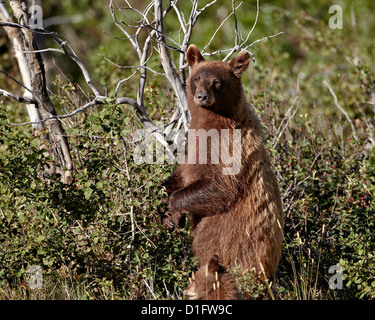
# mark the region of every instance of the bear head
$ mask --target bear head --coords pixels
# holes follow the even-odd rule
[[[230,117],[232,106],[237,105],[239,100],[243,95],[243,91],[241,83],[241,75],[248,67],[250,60],[250,56],[248,52],[242,51],[228,63],[220,61],[206,61],[196,46],[192,44],[187,51],[187,61],[190,67],[190,74],[188,84],[188,89],[189,103],[190,107],[201,107],[222,115]]]

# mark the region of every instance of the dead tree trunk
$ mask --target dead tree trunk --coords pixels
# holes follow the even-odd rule
[[[30,72],[26,58],[26,54],[22,52],[23,44],[22,34],[20,29],[12,27],[3,26],[11,43],[13,48],[14,55],[18,63],[19,70],[22,78],[23,83],[26,88],[31,88],[31,77]],[[39,129],[43,128],[43,125],[40,113],[34,104],[26,103],[26,108],[31,122],[37,122],[32,125],[33,129],[39,128]],[[3,21],[14,22],[13,18],[8,12],[4,4],[0,2],[0,19]],[[32,94],[33,93],[25,89],[23,97],[28,99],[33,100]]]
[[[56,118],[50,118],[57,115],[53,104],[49,97],[46,84],[45,71],[43,61],[40,53],[34,51],[38,50],[34,37],[33,31],[27,28],[21,28],[20,32],[22,36],[22,49],[25,53],[28,68],[30,72],[31,84],[31,89],[33,94],[33,98],[37,103],[37,107],[43,119],[49,119],[44,122],[48,132],[43,136],[50,144],[54,158],[54,162],[48,171],[49,174],[60,173],[63,182],[67,183],[70,179],[73,166],[73,162],[70,154],[70,150],[68,141],[60,120]],[[20,0],[10,0],[10,4],[13,10],[16,20],[22,25],[28,25],[27,14],[22,7]]]

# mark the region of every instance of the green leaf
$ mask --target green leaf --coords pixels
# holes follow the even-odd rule
[[[102,127],[99,125],[94,124],[93,126],[92,124],[92,131],[97,133],[97,132],[101,131]]]
[[[25,221],[25,214],[22,212],[21,212],[18,214],[18,218],[21,223],[24,223]]]
[[[93,192],[93,189],[89,188],[87,188],[84,193],[85,199],[88,200],[89,200]]]
[[[103,188],[103,182],[100,181],[96,183],[95,186],[99,189]]]

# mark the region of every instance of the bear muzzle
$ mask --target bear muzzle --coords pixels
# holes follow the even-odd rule
[[[215,101],[215,100],[208,92],[202,91],[200,91],[195,94],[194,99],[195,103],[199,106],[204,107],[208,107],[212,105]]]

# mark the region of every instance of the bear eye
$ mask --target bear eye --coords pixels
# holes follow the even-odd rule
[[[214,80],[214,85],[215,89],[219,90],[221,86],[221,82],[218,80]]]

